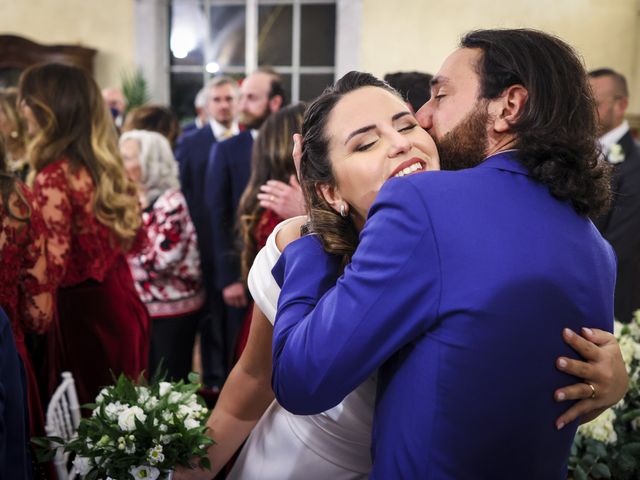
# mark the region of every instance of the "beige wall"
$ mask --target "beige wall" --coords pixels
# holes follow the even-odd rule
[[[43,44],[74,44],[98,50],[94,60],[94,70],[96,78],[101,87],[121,84],[122,71],[134,68],[134,0],[0,0],[0,33],[19,35]]]
[[[635,0],[450,0],[446,2],[431,0],[403,0],[399,2],[384,0],[363,0],[362,35],[360,46],[360,68],[378,75],[397,70],[420,70],[435,73],[442,61],[456,46],[461,34],[472,29],[498,27],[527,27],[541,29],[560,36],[580,52],[588,69],[606,66],[616,69],[627,77],[631,88],[631,112],[640,113],[640,2]]]

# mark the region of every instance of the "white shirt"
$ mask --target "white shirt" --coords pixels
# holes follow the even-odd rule
[[[609,151],[613,145],[617,144],[622,137],[629,131],[629,126],[628,121],[624,120],[622,124],[606,133],[599,138],[599,142],[603,155],[608,155]]]
[[[233,121],[230,127],[226,127],[214,119],[208,119],[213,133],[216,140],[221,141],[225,139],[238,134],[240,130],[237,122]],[[226,136],[225,131],[230,130],[232,135]]]

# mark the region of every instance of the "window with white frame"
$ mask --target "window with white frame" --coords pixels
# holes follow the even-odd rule
[[[334,81],[336,49],[336,0],[171,0],[169,6],[169,46],[171,103],[180,117],[193,116],[193,100],[200,87],[213,75],[224,74],[240,78],[261,66],[269,66],[281,74],[290,101],[311,100],[321,93],[323,89]]]

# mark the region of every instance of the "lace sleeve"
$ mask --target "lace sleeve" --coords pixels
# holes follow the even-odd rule
[[[30,222],[23,227],[28,229],[23,252],[21,275],[19,306],[24,329],[38,333],[43,333],[49,326],[53,318],[54,302],[53,287],[49,281],[47,265],[46,242],[46,229],[41,212],[31,193],[23,186],[21,190],[31,209]]]
[[[50,283],[57,287],[61,282],[67,269],[67,265],[70,250],[72,213],[68,187],[63,168],[58,164],[49,167],[37,174],[35,178],[34,191],[36,202],[41,210],[46,227],[47,241],[47,255]]]

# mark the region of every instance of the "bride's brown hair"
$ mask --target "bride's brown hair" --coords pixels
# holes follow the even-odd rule
[[[328,118],[332,110],[343,96],[357,89],[371,86],[381,88],[399,96],[397,92],[385,82],[367,73],[353,71],[346,74],[332,86],[327,88],[307,109],[302,126],[303,144],[300,171],[300,180],[307,205],[309,221],[303,229],[303,233],[312,233],[317,235],[325,251],[342,257],[342,267],[349,263],[359,241],[359,233],[350,215],[343,217],[331,207],[320,192],[320,185],[336,186],[336,180],[329,155],[329,140],[326,130]]]

